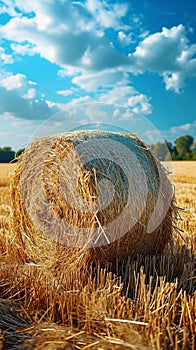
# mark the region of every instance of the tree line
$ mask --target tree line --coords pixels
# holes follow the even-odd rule
[[[170,160],[172,157],[172,160],[196,160],[196,142],[194,142],[194,138],[192,136],[188,135],[184,135],[184,136],[179,137],[172,143],[166,140],[164,144],[159,142],[150,146],[150,148],[154,153],[160,160]],[[11,147],[0,147],[0,163],[5,162],[10,162],[12,161],[21,155],[24,150],[25,149],[21,149],[17,151],[18,152],[13,151]]]
[[[24,150],[25,149],[21,149],[16,152],[13,150],[12,149],[10,146],[5,146],[7,147],[0,147],[0,163],[7,163],[11,162],[16,161],[17,158],[21,155]]]
[[[150,146],[151,149],[156,155],[160,160],[170,160],[172,157],[172,160],[196,160],[196,142],[194,142],[194,138],[192,136],[188,135],[184,135],[184,136],[179,137],[173,142],[175,143],[168,142],[166,139],[165,143],[161,143],[159,142]]]

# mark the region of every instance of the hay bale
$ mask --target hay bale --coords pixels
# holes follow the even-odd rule
[[[175,209],[173,202],[173,190],[165,171],[159,161],[154,158],[147,146],[134,135],[125,133],[91,130],[93,131],[76,131],[34,140],[19,159],[12,184],[13,229],[17,236],[17,244],[20,245],[21,255],[25,261],[43,262],[50,264],[67,264],[75,269],[93,261],[105,261],[113,263],[116,259],[123,260],[126,256],[156,254],[163,253],[167,244],[172,242],[172,234]]]
[[[17,350],[22,349],[28,349],[24,345],[28,341],[30,337],[26,330],[30,328],[31,325],[29,321],[25,320],[27,314],[22,314],[22,310],[19,304],[13,302],[8,299],[0,299],[0,350],[7,349]]]

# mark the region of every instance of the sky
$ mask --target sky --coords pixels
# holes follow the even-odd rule
[[[100,122],[113,125],[136,133],[148,143],[154,143],[163,138],[173,142],[177,137],[188,134],[196,138],[196,2],[189,0],[163,0],[142,1],[134,0],[129,1],[93,0],[78,1],[62,0],[5,0],[0,3],[0,146],[10,146],[15,150],[26,146],[32,138],[66,131],[84,124]]]

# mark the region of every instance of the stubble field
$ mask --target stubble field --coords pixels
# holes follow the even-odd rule
[[[176,243],[173,250],[169,249],[163,256],[139,257],[135,260],[127,260],[119,266],[112,270],[108,267],[102,268],[98,266],[90,271],[88,276],[78,278],[69,290],[62,287],[63,276],[54,273],[46,266],[36,264],[32,261],[20,261],[20,245],[11,218],[12,213],[9,187],[10,177],[14,170],[15,164],[10,165],[0,164],[0,349],[33,349],[37,350],[68,349],[94,349],[98,350],[107,349],[189,349],[194,350],[196,346],[196,282],[195,278],[196,252],[196,232],[195,228],[196,218],[196,162],[173,162],[173,181],[175,185],[176,200],[179,211],[178,229],[175,234]]]

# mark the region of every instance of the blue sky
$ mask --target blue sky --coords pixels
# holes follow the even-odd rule
[[[40,0],[5,0],[0,2],[0,62],[1,66],[0,83],[0,146],[10,145],[15,149],[25,146],[33,135],[39,136],[65,131],[82,123],[100,121],[120,126],[132,132],[139,132],[147,143],[157,142],[157,129],[164,139],[172,141],[184,134],[196,135],[196,4],[193,0],[181,1],[174,0],[130,1],[88,0],[84,1]],[[110,104],[111,108],[104,108],[104,104]]]

